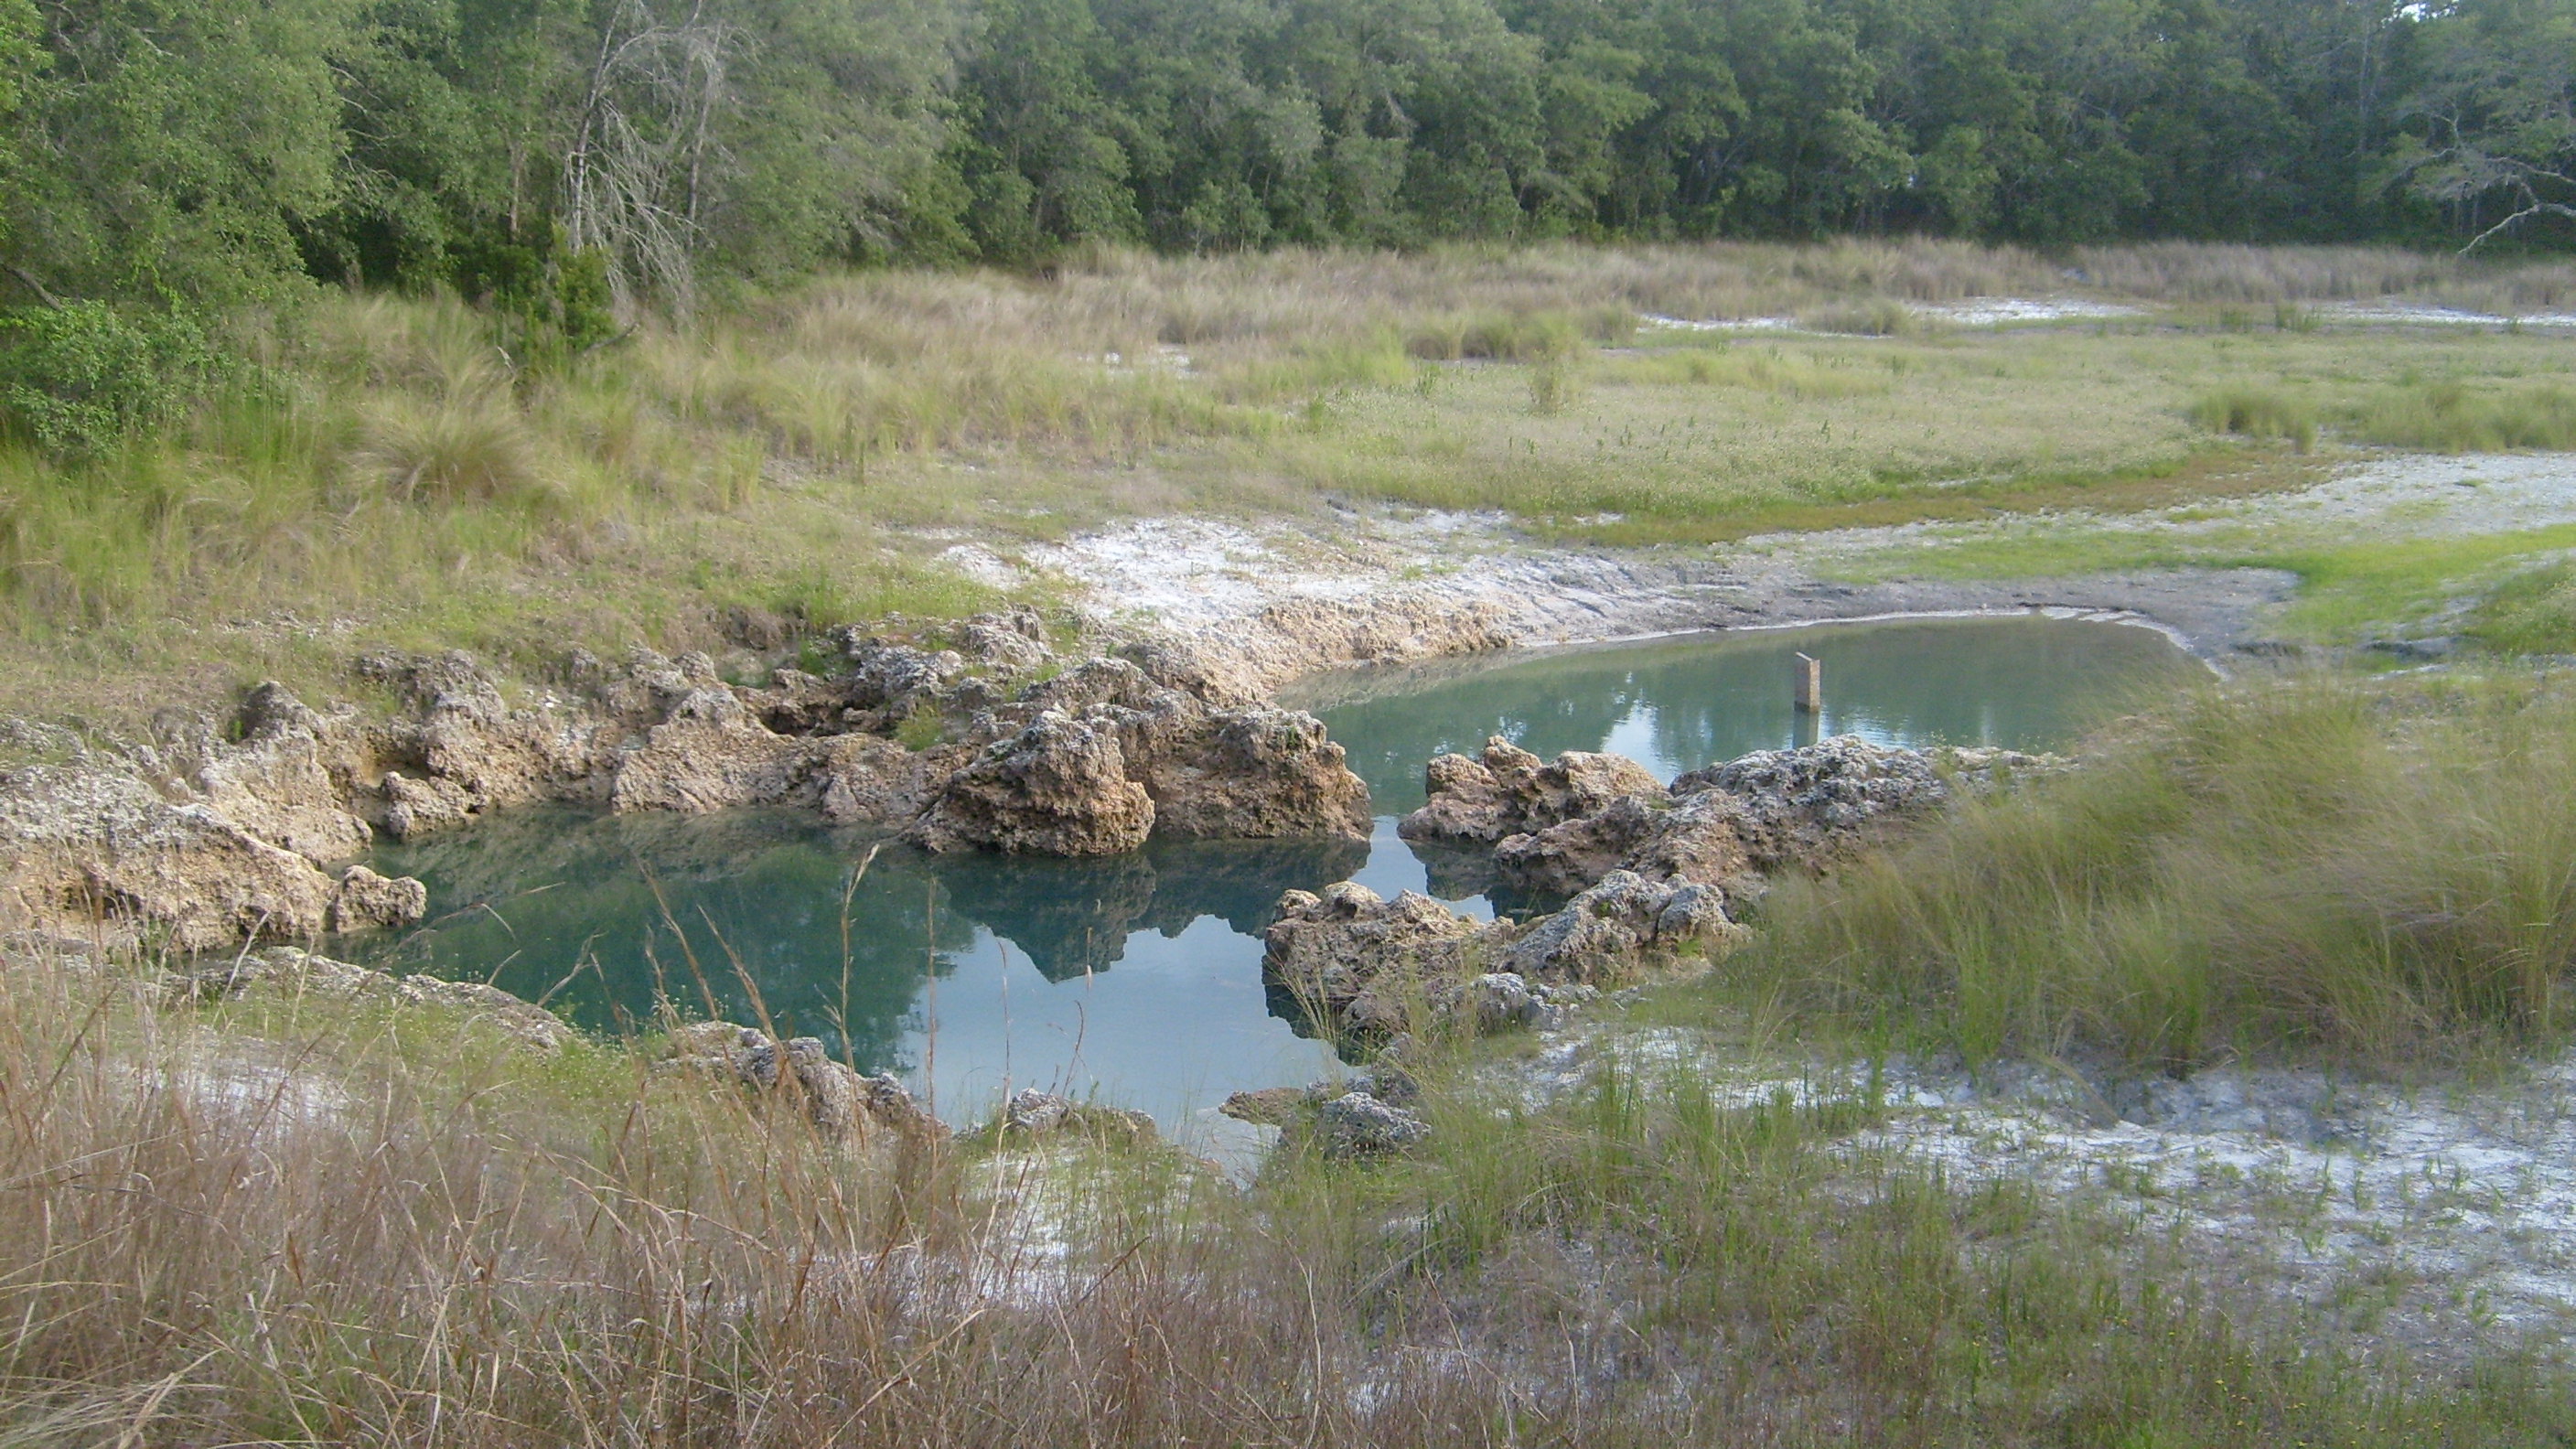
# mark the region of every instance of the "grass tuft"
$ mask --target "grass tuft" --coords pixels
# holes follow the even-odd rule
[[[2315,443],[2318,427],[2316,412],[2309,404],[2271,389],[2238,387],[2205,394],[2192,407],[2193,420],[2208,430],[2259,439],[2289,441],[2300,453],[2309,450]]]
[[[1765,904],[1763,944],[1741,960],[1824,1010],[1863,1021],[1923,1017],[1943,1041],[1981,1061],[2004,1053],[2106,1052],[2141,1066],[2181,1071],[2245,1050],[2332,1051],[2387,1063],[2490,1043],[2556,1044],[2576,1022],[2566,983],[2576,964],[2576,705],[2516,686],[2385,688],[2311,681],[2213,692],[2134,724],[2134,733],[2077,774],[1956,811],[1911,845],[1824,882],[1788,886]]]

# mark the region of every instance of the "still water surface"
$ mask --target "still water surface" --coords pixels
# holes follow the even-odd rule
[[[1602,748],[1634,757],[1663,777],[1756,750],[1848,732],[1882,743],[2060,747],[2119,701],[2201,678],[2200,667],[2153,630],[2094,621],[2012,618],[1899,622],[1666,640],[1316,679],[1289,700],[1320,713],[1372,791],[1380,816],[1374,841],[1159,843],[1130,856],[1084,862],[977,855],[940,859],[791,812],[743,811],[689,818],[525,808],[420,843],[380,848],[375,868],[428,882],[435,916],[420,929],[367,944],[373,964],[495,982],[602,1029],[647,1022],[664,994],[688,1011],[756,1021],[762,1007],[784,1032],[844,1042],[863,1070],[897,1070],[954,1122],[981,1116],[1008,1090],[1032,1084],[1148,1111],[1185,1140],[1207,1134],[1213,1106],[1232,1090],[1307,1082],[1330,1070],[1327,1051],[1292,1028],[1293,1010],[1262,987],[1259,933],[1280,893],[1355,878],[1388,895],[1441,882],[1393,833],[1394,816],[1420,805],[1424,761],[1501,734],[1540,754]],[[1803,721],[1789,706],[1790,655],[1801,649],[1825,661],[1827,712]],[[1452,904],[1482,916],[1492,904],[1469,895]]]

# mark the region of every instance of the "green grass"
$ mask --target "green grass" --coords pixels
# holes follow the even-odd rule
[[[2525,684],[2387,685],[2319,680],[2218,692],[2139,721],[2084,769],[1957,812],[1902,849],[1819,882],[1775,890],[1761,913],[1761,945],[1729,967],[1833,1018],[1903,1024],[1969,1056],[2106,1054],[2139,1068],[2181,1071],[2238,1053],[2320,1053],[2347,1060],[2418,1064],[2491,1046],[2561,1045],[2576,1017],[2566,984],[2576,963],[2576,707]]]
[[[1506,512],[1543,537],[1621,545],[1702,545],[1778,531],[2156,509],[2289,487],[2314,474],[2286,448],[2353,438],[2429,447],[2523,447],[2562,441],[2568,412],[2552,340],[2468,332],[2406,337],[2286,326],[2215,332],[2154,321],[2002,331],[1918,326],[1902,304],[2058,290],[2057,272],[2020,253],[1915,242],[1899,246],[1466,249],[1408,257],[1331,253],[1165,260],[1105,254],[1043,281],[978,273],[878,273],[816,280],[677,328],[648,323],[618,344],[553,373],[514,368],[480,318],[453,302],[339,296],[256,335],[262,367],[172,435],[81,464],[0,454],[0,709],[54,709],[76,695],[115,715],[94,684],[106,659],[156,706],[308,667],[299,656],[417,640],[515,650],[517,641],[723,649],[726,612],[745,606],[810,621],[975,608],[987,595],[936,561],[941,536],[967,532],[1003,546],[1146,513],[1300,514],[1327,498]],[[2086,255],[2115,293],[2203,308],[2326,296],[2366,275],[2414,290],[2555,283],[2537,272],[2469,273],[2417,258],[2153,249]],[[1803,315],[1842,334],[1727,336],[1637,327],[1648,312],[1689,318]]]
[[[2562,655],[2576,653],[2576,569],[2562,560],[2530,569],[2504,580],[2472,613],[2464,632],[2498,653],[2529,655]]]

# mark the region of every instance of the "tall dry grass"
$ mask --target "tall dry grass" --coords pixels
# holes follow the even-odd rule
[[[2318,680],[2216,691],[2134,723],[2134,733],[2077,773],[1992,802],[1968,805],[1909,846],[1834,877],[1780,891],[1763,911],[1765,937],[1748,970],[1777,973],[1792,997],[1845,1017],[1901,1023],[1982,1060],[2004,1053],[2109,1053],[2144,1066],[2185,1070],[2234,1053],[2287,1049],[2392,1064],[2489,1047],[2557,1044],[2576,1023],[2576,704],[2531,684],[2383,686]]]
[[[2397,252],[2162,246],[2103,249],[2067,256],[1917,241],[1279,253],[1197,259],[1097,252],[1044,276],[892,271],[816,279],[679,328],[653,324],[564,368],[529,368],[456,301],[332,294],[299,315],[244,326],[259,364],[176,433],[76,463],[0,447],[0,638],[35,659],[100,638],[127,660],[191,629],[267,639],[282,629],[451,636],[462,626],[619,645],[706,605],[834,595],[928,613],[979,596],[900,531],[963,526],[1047,534],[1146,508],[1293,506],[1325,490],[1437,506],[1510,509],[1544,524],[1625,514],[1652,538],[1734,537],[1752,511],[1885,498],[1968,479],[2175,469],[2194,446],[2168,372],[2209,365],[2171,340],[2056,338],[2044,359],[1917,338],[1869,356],[1792,357],[1778,370],[1711,355],[1686,379],[1650,357],[1586,366],[1595,349],[1630,344],[1641,317],[1804,317],[1851,332],[1915,329],[1911,304],[2070,292],[2145,303],[2381,296],[2522,308],[2556,306],[2565,268],[2474,264]],[[2534,446],[2567,431],[2545,388],[2496,402],[2474,386],[2463,401],[2382,399],[2358,434],[2411,446]],[[2267,388],[2269,354],[2250,344],[2222,370]],[[1488,362],[1527,366],[1531,377],[1490,378]]]
[[[2335,1348],[2331,1328],[2202,1276],[2158,1239],[2009,1184],[1953,1189],[1936,1173],[1850,1144],[1877,1112],[1868,1099],[1739,1105],[1690,1070],[1611,1070],[1547,1109],[1477,1087],[1471,1064],[1427,1065],[1435,1147],[1421,1159],[1341,1165],[1292,1149],[1240,1192],[1183,1157],[1104,1141],[967,1139],[941,1150],[851,1152],[816,1140],[795,1103],[653,1074],[623,1045],[584,1044],[540,1060],[453,1018],[277,998],[173,1015],[116,980],[22,956],[0,980],[0,1438],[17,1445],[790,1446],[1744,1444],[2239,1445],[2255,1438],[2355,1445],[2520,1443],[2567,1427],[2547,1375],[2416,1376]]]

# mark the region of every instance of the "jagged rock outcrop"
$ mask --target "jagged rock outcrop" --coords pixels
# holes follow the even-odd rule
[[[610,797],[611,808],[620,812],[660,810],[694,813],[751,805],[776,805],[800,795],[820,794],[815,768],[820,753],[812,740],[779,735],[760,723],[730,689],[718,687],[691,691],[672,708],[667,721],[650,729],[640,745],[626,752],[616,765]]]
[[[869,1077],[830,1057],[821,1039],[805,1037],[780,1041],[757,1030],[728,1022],[701,1022],[673,1031],[667,1054],[656,1070],[727,1081],[756,1092],[792,1092],[808,1118],[827,1137],[862,1147],[946,1140],[950,1130],[917,1104],[907,1089],[889,1073]]]
[[[465,654],[371,653],[355,669],[410,712],[368,720],[346,705],[320,714],[274,682],[250,691],[229,727],[181,722],[153,743],[0,773],[0,928],[157,937],[184,950],[410,922],[426,908],[415,889],[344,869],[378,832],[399,841],[460,825],[494,809],[534,801],[603,804],[617,811],[705,811],[767,804],[814,808],[838,824],[896,824],[928,846],[1089,855],[1133,850],[1155,831],[1174,837],[1367,839],[1367,791],[1311,716],[1263,707],[1215,706],[1125,660],[1096,659],[1057,674],[1044,619],[1027,609],[969,620],[943,649],[843,632],[834,636],[851,667],[838,678],[778,668],[765,688],[728,684],[707,655],[632,651],[616,665],[575,650],[552,689],[513,695]]]
[[[1282,897],[1272,924],[1264,931],[1264,978],[1288,993],[1313,1021],[1341,1035],[1385,1035],[1410,1028],[1415,1014],[1434,994],[1476,974],[1473,962],[1486,945],[1490,928],[1409,890],[1390,902],[1355,882],[1341,882],[1318,894],[1293,890]]]
[[[1492,958],[1496,968],[1528,979],[1598,984],[1635,975],[1642,954],[1652,951],[1676,952],[1688,946],[1720,954],[1740,943],[1748,933],[1726,917],[1724,892],[1715,886],[1650,880],[1625,870],[1613,872],[1500,949]]]
[[[1753,888],[1761,875],[1784,868],[1820,868],[1874,842],[1951,798],[1955,789],[1983,790],[2002,774],[2059,769],[2062,761],[1989,749],[1920,751],[1874,746],[1850,736],[1796,749],[1760,752],[1680,777],[1669,789],[1625,795],[1597,812],[1500,841],[1490,856],[1499,882],[1531,893],[1571,895],[1623,868],[1651,881],[1684,882],[1740,891]]]
[[[1722,808],[1752,867],[1766,872],[1786,866],[1817,867],[1884,837],[1890,828],[1951,798],[1953,786],[1984,790],[2000,775],[2048,771],[2063,765],[2051,758],[1993,749],[1916,750],[1876,746],[1853,736],[1841,736],[1797,749],[1758,752],[1676,778],[1670,794],[1682,801],[1713,792],[1730,802]]]
[[[995,743],[939,786],[907,832],[907,838],[935,852],[977,848],[1073,856],[1115,854],[1141,847],[1152,830],[1156,807],[1144,787],[1128,779],[1125,756],[1113,730],[1050,709],[1013,737]]]
[[[1568,751],[1549,763],[1497,736],[1489,741],[1478,760],[1458,755],[1439,756],[1426,766],[1427,804],[1400,821],[1399,832],[1408,841],[1493,844],[1513,835],[1535,832],[1599,812],[1623,797],[1660,792],[1661,784],[1640,765],[1619,755]]]

